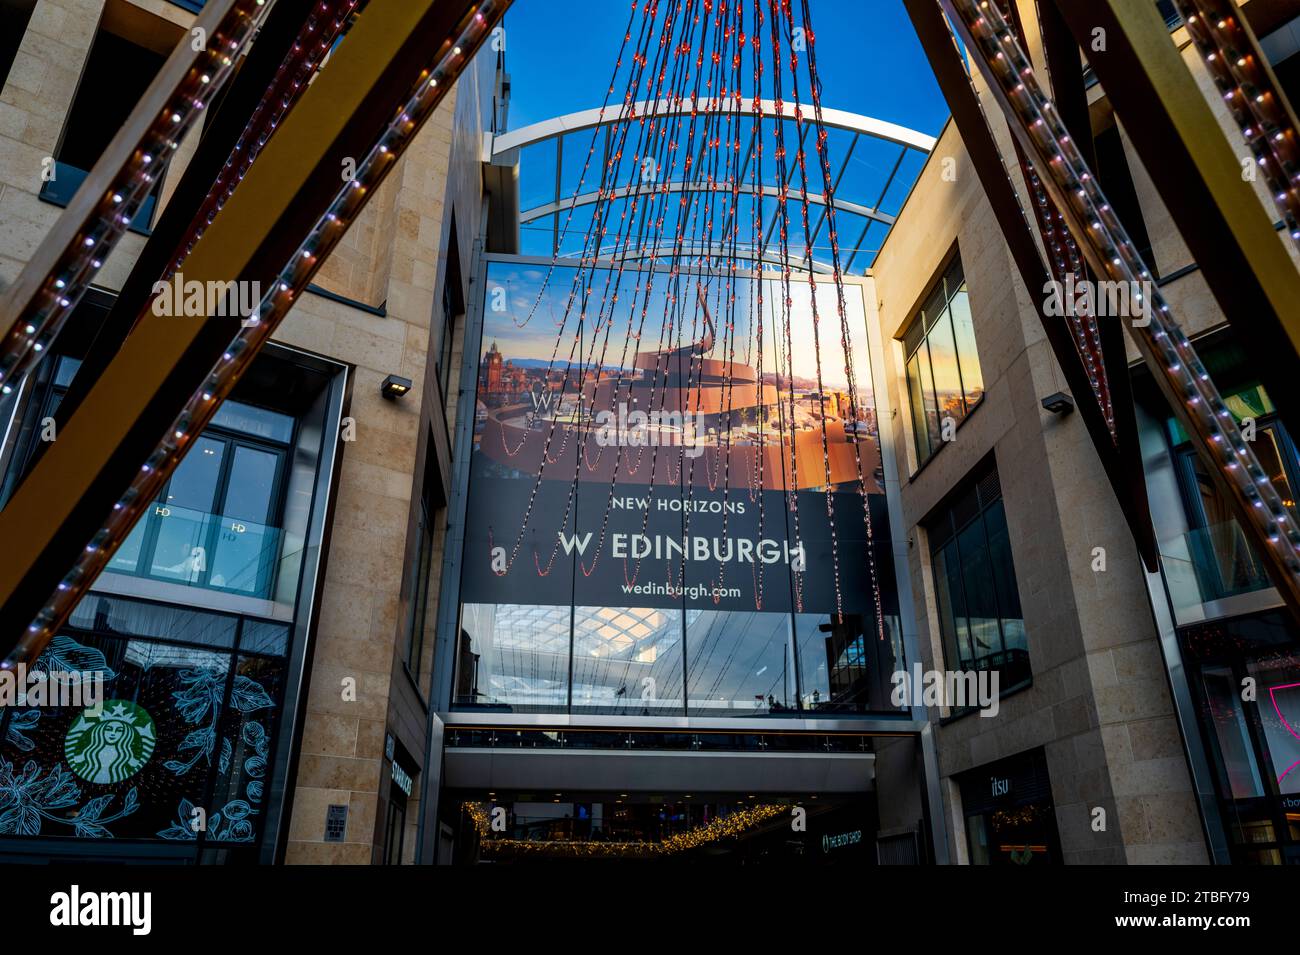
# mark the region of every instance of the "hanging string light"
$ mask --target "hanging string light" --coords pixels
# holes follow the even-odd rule
[[[680,544],[665,566],[670,594],[685,587],[698,484],[719,497],[723,542],[727,542],[735,474],[758,506],[759,538],[767,539],[766,493],[778,479],[785,498],[787,550],[801,556],[789,566],[794,609],[803,610],[804,542],[799,487],[813,443],[820,443],[823,474],[810,477],[825,496],[836,618],[843,620],[842,556],[833,495],[842,481],[842,466],[831,461],[820,304],[816,280],[810,279],[817,392],[800,398],[795,368],[804,333],[795,343],[791,223],[796,216],[804,231],[804,262],[813,261],[805,137],[813,132],[824,179],[830,175],[815,59],[796,54],[790,0],[675,0],[639,6],[640,28],[626,27],[605,103],[613,102],[621,64],[631,63],[619,111],[609,124],[601,180],[593,196],[591,225],[575,258],[558,241],[535,298],[516,326],[531,323],[562,263],[573,271],[542,380],[562,395],[562,415],[506,408],[489,415],[487,441],[509,461],[525,454],[534,472],[522,515],[502,548],[490,526],[486,542],[495,574],[507,576],[530,538],[553,541],[531,551],[536,573],[549,576],[561,552],[564,530],[576,522],[580,483],[596,474],[607,476],[599,518],[582,514],[595,546],[584,550],[575,568],[588,578],[606,555],[618,482],[635,476],[643,502],[639,537],[644,538],[661,489],[679,489],[670,505],[682,514]],[[753,227],[749,245],[757,264],[765,257],[763,158],[765,133],[775,137],[778,295],[768,298],[761,269],[750,278],[745,366],[757,345],[757,376],[736,381],[741,231]],[[700,456],[663,442],[603,445],[593,422],[625,401],[647,418],[669,407],[686,413],[707,411],[713,421]],[[857,424],[860,409],[835,225],[831,219],[832,258],[853,434],[834,438],[852,444],[866,527],[866,562],[879,630],[883,634],[871,520]],[[726,588],[727,556],[719,546],[710,585],[715,606]],[[567,236],[595,149],[595,131],[563,227]],[[797,73],[808,68],[816,119],[803,116]],[[637,586],[646,552],[622,556],[624,584]],[[764,62],[769,57],[775,98],[770,131],[763,106]],[[754,426],[743,446],[745,466],[736,472],[734,429],[752,417]],[[617,362],[610,353],[617,308],[627,308],[627,323]],[[764,562],[752,560],[755,609],[764,609]],[[629,284],[625,279],[626,262],[637,255],[648,263]],[[644,337],[646,318],[659,318],[655,348]],[[566,481],[564,504],[541,489]],[[790,208],[793,177],[799,173],[798,212]],[[812,401],[809,427],[801,430],[801,407]],[[522,412],[522,427],[505,425],[506,414]],[[833,215],[833,182],[821,196]],[[782,96],[787,83],[794,98],[792,114]],[[742,200],[752,203],[752,215],[742,214]],[[772,350],[776,370],[766,368]]]
[[[163,282],[169,282],[204,232],[232,195],[283,118],[296,103],[360,4],[362,0],[321,0],[313,8],[269,86],[251,113],[244,129],[170,258],[171,264],[162,277]]]
[[[331,251],[440,100],[443,92],[460,72],[465,62],[463,51],[477,45],[505,11],[505,0],[483,0],[458,29],[455,41],[444,44],[435,62],[422,72],[404,103],[396,110],[386,129],[358,164],[355,181],[344,186],[295,251],[199,389],[192,396],[75,563],[28,628],[4,666],[34,657],[62,623],[131,529],[147,502],[155,498],[173,465],[212,418],[220,404],[310,280],[321,260]]]
[[[189,55],[192,62],[120,167],[110,178],[108,188],[91,204],[70,237],[57,227],[46,243],[67,243],[47,255],[43,245],[13,285],[15,290],[32,289],[32,295],[15,297],[3,314],[13,315],[0,342],[0,393],[7,394],[48,349],[136,215],[165,172],[175,149],[231,75],[241,47],[253,34],[264,12],[265,0],[234,0],[222,15],[214,8],[197,21],[206,31],[207,41],[198,51],[183,43],[167,62]],[[82,198],[79,192],[69,205],[69,211],[81,208]],[[36,273],[54,256],[56,262],[43,276]],[[97,179],[97,170],[91,170],[87,182]]]
[[[943,0],[999,96],[1013,132],[1035,156],[1036,165],[1051,174],[1046,180],[1095,270],[1138,290],[1148,274],[1135,246],[1096,182],[1055,108],[1038,84],[1032,67],[997,6],[983,0]],[[1128,326],[1137,347],[1171,401],[1176,418],[1193,439],[1207,464],[1213,467],[1278,577],[1300,592],[1300,534],[1295,519],[1245,439],[1189,339],[1172,316],[1171,308],[1156,288],[1144,306],[1150,322],[1130,322]]]
[[[1253,155],[1289,237],[1300,246],[1300,153],[1294,112],[1269,69],[1266,58],[1239,9],[1231,0],[1174,0],[1190,36]]]

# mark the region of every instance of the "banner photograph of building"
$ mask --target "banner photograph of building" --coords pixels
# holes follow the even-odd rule
[[[1300,865],[1300,120],[1300,0],[242,0],[0,0],[0,778],[0,865],[447,865],[574,863],[857,866]]]

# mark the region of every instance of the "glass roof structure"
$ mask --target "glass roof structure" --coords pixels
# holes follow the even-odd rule
[[[518,162],[521,254],[576,259],[594,254],[589,241],[604,166],[614,157],[605,189],[612,192],[606,238],[596,258],[647,260],[667,253],[678,240],[689,259],[718,266],[720,259],[734,256],[774,268],[782,261],[779,233],[781,191],[787,191],[789,261],[795,269],[830,272],[832,257],[823,175],[814,140],[811,107],[805,104],[802,125],[790,105],[763,99],[757,120],[749,100],[740,109],[728,101],[700,101],[693,118],[689,102],[637,103],[626,119],[617,107],[577,111],[494,136],[490,154],[497,165]],[[870,266],[935,142],[934,137],[891,123],[835,109],[824,109],[825,153],[831,179],[841,267],[846,274],[863,274]],[[666,191],[683,199],[661,203],[662,220],[620,243],[615,238],[617,223],[637,197]],[[639,164],[656,126],[682,148],[648,171]],[[788,170],[782,180],[777,163],[777,125],[783,126]],[[811,215],[806,233],[800,217],[800,194],[806,188]],[[709,146],[700,132],[711,112],[715,142]],[[805,147],[806,182],[796,160],[796,144]],[[678,159],[687,150],[696,156],[692,164]],[[697,122],[694,148],[690,129]]]

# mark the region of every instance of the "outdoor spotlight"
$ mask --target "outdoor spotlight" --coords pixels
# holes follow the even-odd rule
[[[1042,399],[1041,404],[1044,409],[1051,413],[1062,416],[1066,415],[1073,411],[1074,407],[1073,399],[1068,395],[1062,392],[1057,392]]]
[[[391,374],[384,379],[381,388],[381,393],[384,398],[392,400],[402,397],[412,389],[412,380]]]

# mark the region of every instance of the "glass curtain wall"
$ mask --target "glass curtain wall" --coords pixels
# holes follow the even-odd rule
[[[789,319],[779,312],[780,281],[765,280],[761,312],[754,279],[738,281],[733,303],[709,275],[673,286],[667,272],[596,273],[591,285],[619,291],[617,307],[599,318],[595,290],[585,313],[566,305],[575,270],[560,266],[544,286],[547,267],[515,261],[492,261],[487,273],[461,581],[461,611],[453,706],[509,710],[643,716],[892,713],[890,674],[903,665],[862,296],[855,285],[845,288],[853,348],[850,388],[832,283],[819,286],[821,379],[817,372],[810,292],[793,286]],[[866,478],[874,538],[874,562],[870,561],[857,459]]]

